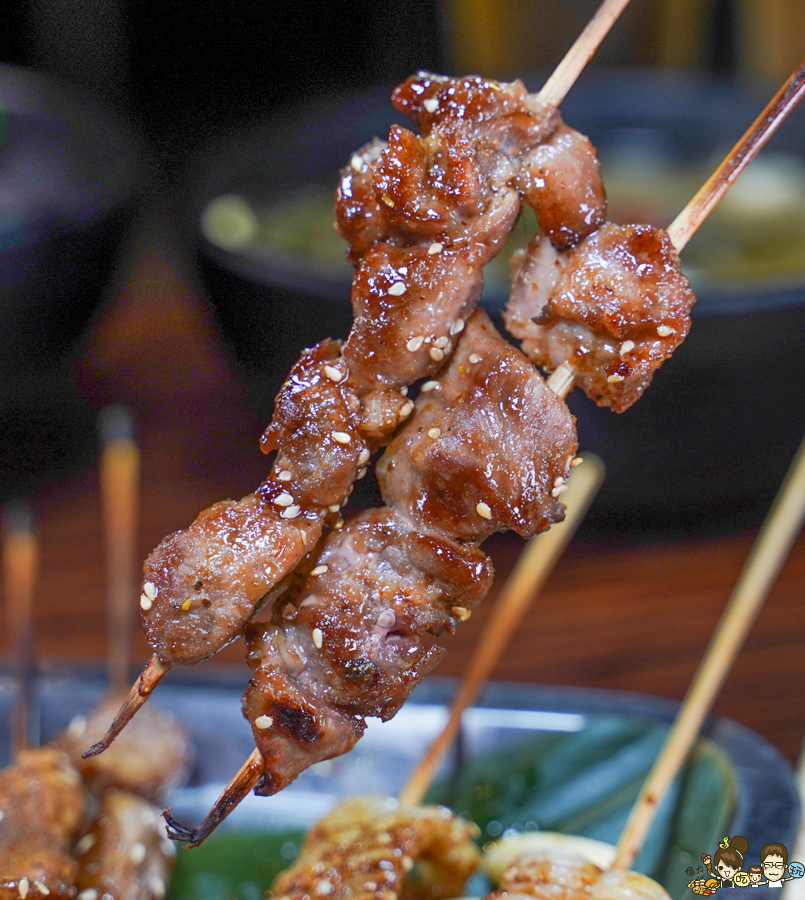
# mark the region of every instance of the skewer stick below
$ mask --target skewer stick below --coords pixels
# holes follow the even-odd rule
[[[604,466],[600,458],[592,454],[584,454],[584,465],[572,471],[563,500],[567,507],[565,519],[546,532],[531,539],[521,554],[517,564],[503,587],[490,617],[490,624],[451,708],[447,723],[412,774],[399,795],[399,802],[404,805],[417,805],[422,802],[439,765],[458,734],[464,710],[474,702],[483,684],[492,673],[523,616],[544,585],[553,568],[578,527],[604,479]]]
[[[805,441],[804,439],[766,518],[703,659],[687,693],[663,748],[642,789],[618,843],[613,868],[629,869],[651,826],[659,805],[682,765],[742,645],[776,578],[805,519]]]
[[[8,623],[13,651],[16,688],[16,697],[12,725],[12,748],[15,755],[26,748],[30,734],[30,714],[33,695],[34,664],[34,634],[32,614],[32,601],[39,553],[30,510],[25,504],[9,507],[6,514],[6,530],[3,548],[3,564]]]
[[[800,100],[805,90],[805,59],[732,149],[725,159],[668,228],[668,233],[677,251],[682,249],[743,170],[754,158]]]
[[[136,594],[136,556],[135,552],[138,509],[140,454],[133,437],[133,424],[131,416],[123,406],[111,406],[103,410],[98,423],[102,447],[99,473],[103,511],[106,553],[107,641],[107,666],[111,690],[122,695],[129,684],[130,637]]]
[[[168,837],[174,840],[187,841],[186,848],[192,848],[201,844],[258,783],[263,772],[263,761],[260,753],[256,748],[226,787],[199,827],[193,828],[173,818],[170,807],[163,814],[168,826]]]
[[[152,691],[171,668],[171,663],[163,661],[155,654],[150,660],[130,690],[115,719],[104,737],[83,754],[83,759],[98,755],[109,747],[125,726],[143,705]]]
[[[538,94],[539,99],[554,106],[560,105],[568,92],[595,53],[617,19],[628,4],[629,0],[605,0],[598,9]]]

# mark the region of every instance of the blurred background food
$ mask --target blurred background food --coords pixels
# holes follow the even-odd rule
[[[36,603],[39,648],[44,660],[100,660],[104,654],[102,548],[98,491],[93,460],[95,414],[106,402],[127,402],[139,421],[143,455],[142,554],[215,500],[243,495],[264,477],[266,465],[257,448],[276,373],[238,360],[205,301],[215,299],[212,283],[193,252],[203,245],[207,261],[248,257],[239,251],[266,242],[288,251],[302,238],[337,266],[338,246],[329,230],[329,196],[337,176],[331,162],[313,194],[298,193],[300,161],[317,156],[319,138],[294,111],[314,103],[323,114],[330,99],[373,92],[388,116],[387,87],[419,68],[509,77],[550,70],[597,6],[597,0],[500,0],[270,5],[258,0],[194,7],[143,0],[6,0],[0,37],[0,62],[48,76],[86,112],[102,110],[107,132],[120,125],[126,138],[90,171],[128,173],[138,216],[108,226],[105,263],[72,251],[60,258],[60,288],[70,288],[91,271],[97,284],[69,297],[40,281],[39,299],[71,312],[63,346],[46,345],[40,316],[42,373],[15,364],[3,372],[0,411],[2,498],[28,494],[38,511],[43,567]],[[683,471],[705,464],[700,482],[665,483],[656,435],[628,463],[620,460],[615,440],[606,456],[612,472],[650,492],[640,500],[642,517],[610,495],[609,514],[581,533],[497,674],[504,678],[646,691],[680,698],[738,572],[766,502],[778,485],[775,472],[803,432],[799,343],[802,291],[803,173],[801,149],[780,146],[761,158],[684,256],[703,296],[714,283],[728,283],[722,311],[750,294],[790,298],[769,304],[770,319],[702,318],[698,331],[710,333],[700,375],[682,384],[683,398],[664,401],[659,377],[653,411],[632,410],[635,433],[661,427],[664,449],[684,456]],[[801,0],[633,0],[591,66],[587,81],[605,86],[613,68],[682,69],[681,80],[730,86],[716,98],[738,134],[802,57],[805,13]],[[801,595],[805,549],[801,538],[716,709],[760,730],[793,759],[798,753],[804,716]],[[719,147],[711,140],[704,157],[679,163],[650,137],[632,132],[628,141],[600,148],[615,218],[648,217],[667,222],[708,170]],[[298,135],[281,152],[286,190],[256,202],[247,187],[225,188],[222,176],[200,206],[197,177],[215,146],[293,115]],[[715,409],[733,425],[708,435],[704,451],[693,451],[663,415],[669,403],[704,430]],[[459,674],[485,621],[488,605],[452,641],[442,674]],[[593,447],[614,416],[586,407],[582,445]],[[503,577],[521,546],[503,536],[489,548]],[[29,183],[45,188],[44,167],[59,158],[55,145],[24,168]],[[12,130],[0,135],[0,174],[17,172]],[[691,351],[685,346],[661,375],[669,387]],[[655,81],[635,73],[628,82],[650,102]],[[728,498],[707,492],[707,484],[746,484]],[[92,159],[87,150],[68,170],[74,184]],[[747,105],[726,114],[734,84]],[[305,308],[304,319],[320,323],[325,307]],[[42,250],[49,241],[31,225],[32,245]],[[4,190],[0,212],[6,219],[14,207]],[[241,662],[240,647],[231,647],[222,661]],[[726,374],[737,358],[745,382]],[[84,211],[82,237],[97,220]],[[11,360],[17,339],[3,330]],[[56,220],[56,235],[68,235],[68,222]],[[0,94],[6,124],[13,112]],[[38,99],[30,115],[51,108]],[[9,650],[0,621],[0,652]],[[31,441],[29,424],[44,423]],[[295,357],[297,338],[285,350]]]

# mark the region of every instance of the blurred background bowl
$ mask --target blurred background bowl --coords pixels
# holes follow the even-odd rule
[[[141,151],[133,132],[115,112],[80,92],[45,76],[12,66],[0,66],[0,330],[5,338],[0,370],[4,375],[52,370],[80,336],[104,295],[143,186]]]
[[[805,115],[793,114],[745,178],[743,194],[706,223],[682,255],[699,297],[691,335],[637,406],[620,417],[598,408],[576,391],[569,400],[578,421],[581,446],[598,452],[607,462],[609,477],[591,514],[592,523],[642,528],[648,525],[743,526],[754,522],[774,492],[805,428],[805,396],[792,386],[805,383],[805,216],[795,198],[805,195]],[[350,325],[350,267],[343,259],[343,241],[332,231],[332,205],[338,170],[357,147],[402,119],[389,104],[390,87],[364,94],[300,107],[282,119],[272,118],[235,130],[206,149],[188,176],[187,223],[202,283],[221,328],[253,381],[260,415],[268,415],[274,393],[301,348],[327,336],[345,337]],[[581,78],[563,105],[564,119],[590,136],[599,151],[614,220],[668,224],[765,104],[765,97],[727,79],[663,71],[609,71]],[[488,270],[483,303],[498,321],[507,294],[507,250]],[[533,230],[523,221],[515,229],[513,241],[525,244]],[[527,78],[532,90],[541,81]]]
[[[88,94],[65,83],[19,67],[0,65],[0,333],[4,338],[0,358],[0,499],[34,493],[43,483],[81,465],[94,449],[94,409],[76,390],[71,364],[73,353],[112,284],[134,214],[141,199],[145,179],[141,144],[136,134],[117,113]]]

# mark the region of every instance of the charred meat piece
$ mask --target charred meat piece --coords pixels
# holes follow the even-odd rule
[[[587,136],[561,123],[549,138],[524,157],[519,182],[524,204],[534,209],[541,229],[557,249],[565,250],[577,244],[579,240],[602,226],[606,221],[607,204],[595,149]]]
[[[504,318],[510,332],[522,341],[523,350],[531,360],[550,371],[563,363],[572,370],[577,384],[597,403],[622,413],[642,395],[656,370],[684,340],[690,328],[690,312],[696,298],[680,269],[679,258],[666,232],[647,225],[620,226],[608,223],[565,253],[560,253],[542,236],[537,237],[522,260]]]
[[[448,809],[437,807],[399,808],[394,801],[375,798],[355,798],[340,804],[310,831],[294,865],[278,876],[272,888],[273,900],[304,900],[309,897],[324,896],[337,900],[426,900],[436,897],[446,899],[461,895],[466,880],[478,866],[480,855],[473,839],[478,836],[478,827],[455,816]]]
[[[193,761],[193,747],[185,728],[169,713],[151,704],[141,713],[109,751],[101,756],[83,759],[82,754],[88,741],[95,742],[103,736],[110,720],[119,707],[120,698],[112,696],[94,710],[88,718],[76,716],[59,740],[59,744],[68,754],[90,790],[98,795],[111,788],[133,793],[156,802],[162,802],[171,788],[185,781]]]
[[[256,492],[237,502],[223,501],[202,512],[190,528],[175,533],[164,539],[146,560],[140,601],[146,637],[160,659],[169,663],[190,664],[204,660],[236,638],[267,592],[311,550],[320,534],[323,522],[322,511],[301,511],[292,501],[285,505],[287,492],[282,481],[270,479]]]
[[[166,896],[168,880],[176,853],[175,845],[167,838],[166,827],[160,810],[141,798],[127,792],[111,789],[103,795],[101,807],[89,828],[77,842],[75,851],[80,867],[77,883],[79,891],[95,891],[94,896],[117,900],[162,900]]]
[[[4,816],[0,820],[0,899],[17,900],[25,896],[32,898],[49,897],[53,900],[67,900],[74,897],[78,867],[70,852],[72,840],[84,814],[86,792],[80,778],[66,754],[52,747],[20,752],[17,762],[0,772],[0,808]]]
[[[306,577],[273,599],[272,624],[247,626],[248,661],[255,671],[244,697],[244,712],[251,725],[264,770],[258,793],[272,793],[282,788],[312,763],[346,752],[362,734],[365,716],[392,717],[421,678],[435,665],[443,652],[432,640],[467,617],[492,584],[491,562],[476,546],[493,532],[510,528],[532,535],[563,516],[558,499],[577,446],[573,419],[562,401],[549,390],[528,360],[499,336],[484,313],[476,312],[462,335],[453,360],[439,381],[424,387],[413,418],[387,450],[378,470],[386,508],[366,512],[326,539]]]
[[[471,318],[448,368],[434,381],[426,385],[418,399],[414,418],[399,432],[378,465],[378,477],[384,499],[419,530],[447,534],[461,541],[480,542],[494,532],[508,528],[527,538],[563,518],[558,498],[577,447],[574,421],[563,401],[554,394],[524,356],[497,333],[486,315],[478,310]]]

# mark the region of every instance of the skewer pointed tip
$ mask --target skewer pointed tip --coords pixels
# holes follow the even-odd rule
[[[152,691],[171,668],[171,664],[163,661],[154,655],[149,662],[131,689],[105,736],[99,741],[82,754],[82,758],[89,758],[98,755],[106,750],[136,713],[143,705]]]

